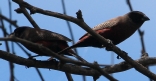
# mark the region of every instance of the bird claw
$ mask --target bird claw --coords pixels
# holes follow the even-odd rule
[[[56,65],[58,68],[59,70],[63,64],[66,64],[64,62],[60,61],[60,62],[56,59],[53,58],[53,59],[48,60],[50,59],[47,60],[54,63],[56,63]]]
[[[129,56],[127,55],[129,54],[124,51],[121,52],[125,53],[125,56]],[[119,56],[117,56],[117,59],[121,59],[121,57]]]
[[[26,69],[31,67],[29,67],[29,66],[25,66]]]
[[[109,39],[106,39],[108,43],[106,46],[106,50],[108,51],[112,51],[111,47],[113,47],[110,45],[114,43]]]
[[[99,75],[94,75],[93,78],[94,81],[95,81],[101,76]]]
[[[56,66],[60,65],[59,64],[59,61],[58,60],[53,58],[53,59],[48,60],[50,59],[46,60],[50,62],[51,62]],[[49,70],[51,70],[50,67]],[[58,68],[59,68],[59,67],[58,66]]]
[[[112,51],[110,47],[108,47],[104,48],[108,51]]]
[[[141,58],[147,58],[148,57],[148,53],[142,53],[141,56]]]
[[[115,57],[118,59],[121,59],[121,57],[119,56]]]
[[[65,62],[60,61],[57,66],[58,66],[58,69],[62,68],[60,67],[65,64]]]
[[[113,43],[110,39],[106,39],[109,44],[113,44]]]

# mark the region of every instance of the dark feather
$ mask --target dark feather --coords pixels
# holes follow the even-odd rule
[[[25,39],[26,39],[33,42],[38,41],[44,40],[47,41],[61,40],[64,41],[72,41],[72,40],[60,34],[47,30],[43,29],[37,30],[37,29],[25,26],[21,26],[23,27],[20,27],[16,29],[15,29],[14,33],[15,32],[16,35],[17,34],[18,38],[19,37]],[[19,31],[20,32],[22,33],[20,34],[19,33]],[[20,35],[19,36],[18,35],[19,34]],[[24,30],[25,29],[27,30]],[[16,33],[17,32],[18,32],[18,33]]]

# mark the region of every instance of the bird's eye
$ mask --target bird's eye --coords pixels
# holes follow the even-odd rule
[[[135,16],[137,17],[136,18],[140,20],[142,20],[143,16],[139,14]]]
[[[143,21],[142,22],[143,15],[138,13],[132,13],[129,15],[133,22],[136,23],[142,23]]]

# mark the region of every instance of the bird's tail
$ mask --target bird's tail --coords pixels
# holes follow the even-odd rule
[[[69,54],[69,55],[73,56],[79,60],[83,62],[88,62],[82,58],[71,49],[78,46],[76,45],[78,44],[75,44],[69,47],[66,47],[66,48],[59,52],[57,53],[59,54],[63,54],[61,53],[68,52]]]
[[[71,49],[70,49],[68,50],[67,50],[69,54],[73,56],[79,60],[83,62],[88,62],[85,60],[77,54]]]
[[[60,54],[61,54],[65,52],[66,51],[70,50],[70,49],[75,47],[75,45],[69,47],[67,47],[59,52],[57,53]]]
[[[80,45],[82,44],[79,42],[69,47],[68,45],[65,49],[64,49],[57,53],[59,54],[64,53],[64,52],[76,47],[82,47]]]
[[[63,50],[62,49],[59,53],[58,51],[58,54],[62,54],[66,52],[68,53],[68,55],[74,56],[74,57],[83,62],[88,62],[82,58],[71,49],[78,46],[76,45],[78,44],[74,44],[73,46],[68,47],[68,45],[62,46],[61,47]],[[53,59],[53,57],[52,57],[47,60],[49,60]],[[63,49],[63,48],[64,48],[65,49]]]

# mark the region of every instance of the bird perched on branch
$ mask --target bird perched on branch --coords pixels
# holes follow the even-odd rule
[[[111,40],[114,45],[116,45],[120,43],[128,38],[139,28],[140,28],[145,21],[150,20],[145,14],[139,11],[134,11],[130,12],[122,16],[117,17],[109,20],[98,25],[91,29],[93,30],[98,34],[99,34],[105,38]],[[106,46],[107,45],[104,45],[100,42],[94,37],[92,36],[88,33],[85,34],[81,37],[77,43],[72,46],[65,49],[58,53],[61,53],[72,48],[79,47],[89,47],[89,46],[93,47],[102,48]]]
[[[10,36],[14,36],[19,38],[24,39],[31,42],[43,45],[44,46],[56,53],[68,47],[69,47],[67,43],[68,40],[69,42],[72,41],[72,40],[62,35],[48,30],[42,29],[37,29],[26,26],[21,26],[23,27],[16,28],[12,34],[10,34]],[[23,44],[22,42],[22,45],[26,47],[29,50],[39,55],[36,56],[49,56],[49,55],[45,53],[41,50],[36,49],[33,47],[29,45]],[[68,50],[64,52],[63,55],[65,54],[66,55],[74,56],[78,59],[82,61],[84,60],[76,54],[73,50]]]

